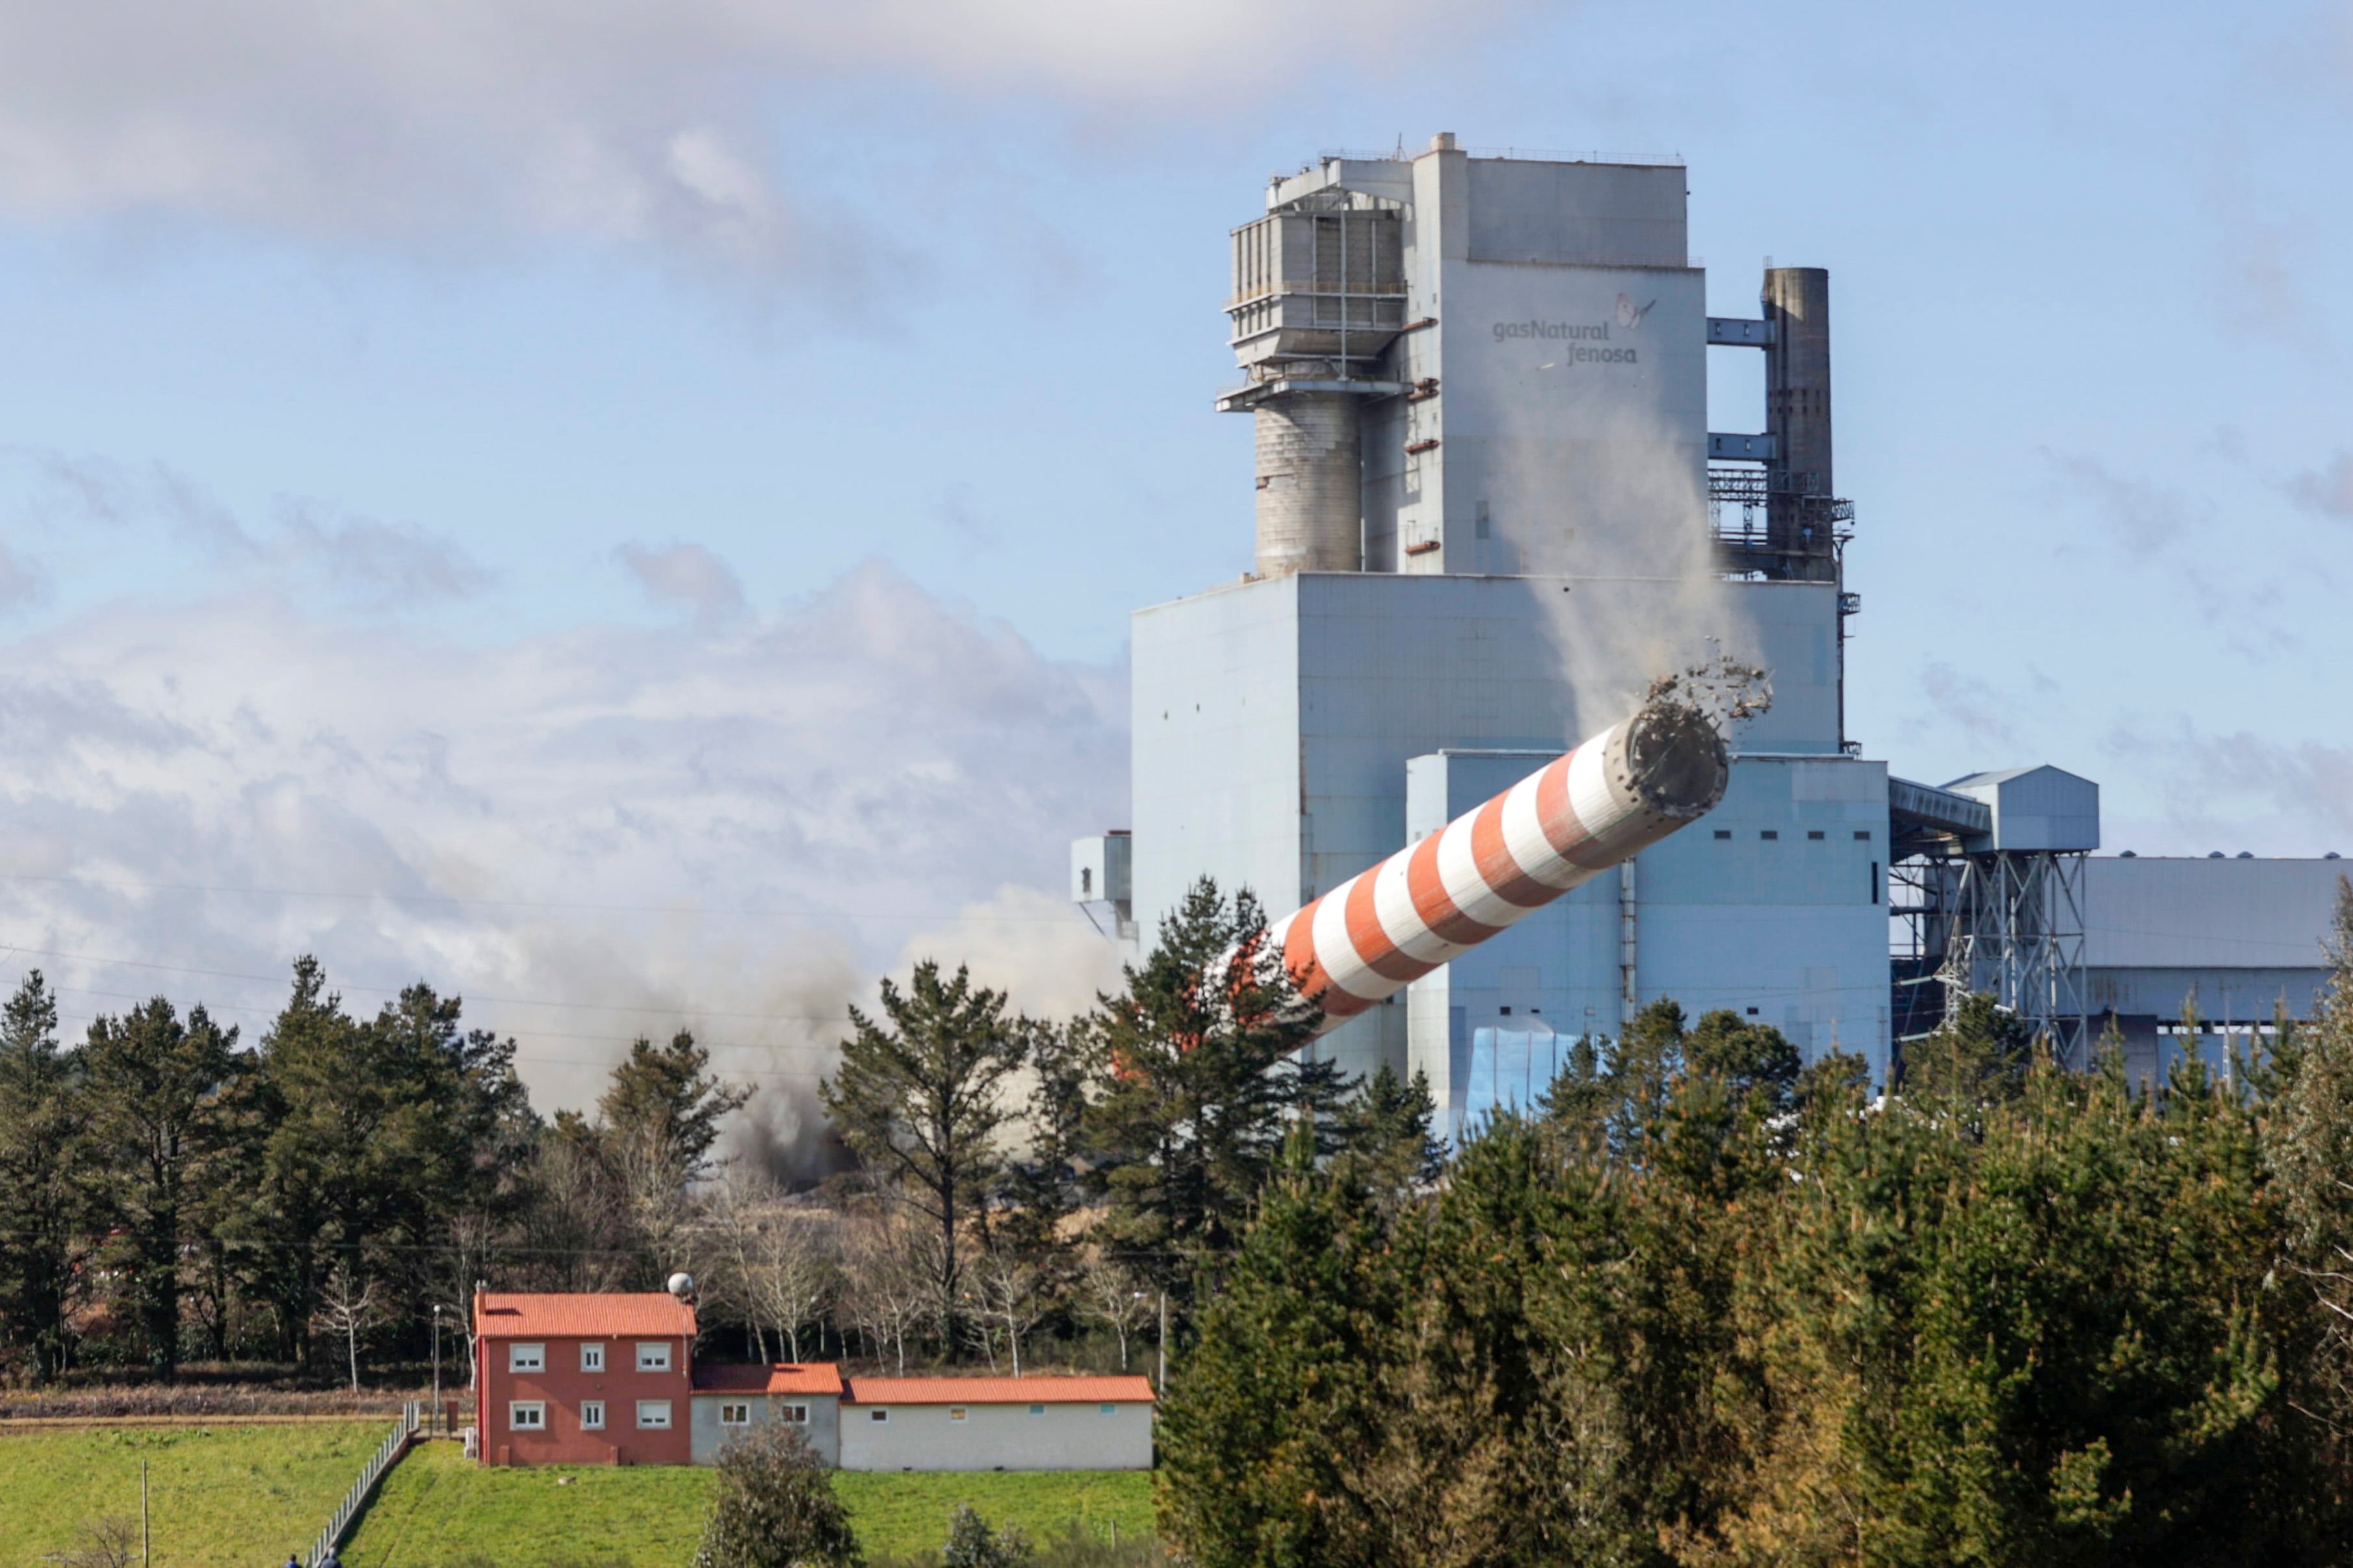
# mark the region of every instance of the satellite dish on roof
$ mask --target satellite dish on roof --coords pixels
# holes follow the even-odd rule
[[[670,1275],[667,1283],[669,1292],[681,1300],[689,1299],[694,1289],[694,1281],[691,1274],[681,1271]]]

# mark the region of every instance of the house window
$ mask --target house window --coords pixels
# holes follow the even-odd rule
[[[543,1402],[512,1402],[510,1405],[510,1429],[515,1431],[541,1431],[545,1429],[545,1405]]]
[[[1871,840],[1872,837],[1871,831],[1867,829],[1854,830],[1853,837],[1854,840],[1860,842],[1867,842]]]
[[[1044,1415],[1046,1409],[1045,1405],[1041,1404],[1033,1404],[1029,1406],[1028,1414],[1034,1416]]]
[[[1817,841],[1823,840],[1826,835],[1824,830],[1809,830],[1808,836],[1809,839]]]
[[[964,1407],[951,1407],[948,1412],[950,1422],[955,1423],[965,1423],[967,1419],[967,1410]]]
[[[602,1373],[605,1369],[605,1346],[600,1343],[583,1343],[580,1348],[580,1370],[584,1373]]]
[[[606,1424],[606,1404],[600,1400],[584,1400],[580,1406],[580,1425],[583,1430],[602,1430]]]
[[[789,1425],[807,1425],[808,1420],[808,1406],[805,1404],[785,1404],[771,1405],[775,1419],[778,1422]]]
[[[639,1342],[637,1346],[636,1359],[637,1368],[640,1373],[652,1372],[669,1372],[671,1367],[671,1347],[669,1342]]]
[[[1717,840],[1728,840],[1732,838],[1733,835],[1730,829],[1715,829],[1714,837]]]
[[[509,1363],[511,1373],[540,1373],[545,1370],[545,1345],[542,1343],[511,1343]]]
[[[889,1418],[889,1413],[887,1409],[878,1409],[870,1412],[870,1420],[876,1423],[887,1422]]]
[[[719,1419],[722,1426],[748,1426],[750,1422],[750,1407],[748,1403],[723,1403],[720,1406]]]
[[[1100,1405],[1099,1413],[1104,1415],[1112,1415],[1116,1413],[1116,1405],[1107,1403]]]
[[[641,1400],[637,1402],[637,1426],[642,1430],[669,1430],[671,1426],[671,1402],[665,1400]]]
[[[1762,840],[1771,841],[1778,840],[1778,830],[1761,830],[1759,836]]]

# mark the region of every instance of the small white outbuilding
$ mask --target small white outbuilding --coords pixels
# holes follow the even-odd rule
[[[1143,1376],[1050,1376],[1044,1377],[850,1378],[840,1403],[839,1465],[842,1469],[958,1471],[1149,1469],[1153,1461],[1155,1393]]]

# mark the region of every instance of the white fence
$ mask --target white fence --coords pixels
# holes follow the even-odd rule
[[[382,1475],[401,1458],[420,1427],[421,1405],[416,1401],[406,1403],[397,1424],[367,1462],[360,1475],[313,1543],[305,1559],[306,1568],[318,1568],[334,1553]]]

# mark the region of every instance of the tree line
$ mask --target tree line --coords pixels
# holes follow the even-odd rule
[[[592,1112],[539,1115],[516,1078],[514,1042],[463,1026],[461,1002],[417,984],[370,1018],[348,1010],[314,958],[297,960],[289,1000],[256,1039],[161,997],[94,1022],[79,1043],[60,1041],[55,996],[37,971],[0,1009],[0,1357],[34,1381],[79,1366],[142,1367],[169,1377],[185,1362],[271,1361],[359,1379],[363,1362],[421,1359],[435,1322],[462,1342],[473,1287],[547,1290],[656,1289],[675,1270],[695,1275],[712,1352],[776,1360],[845,1354],[893,1367],[973,1360],[1012,1370],[1081,1352],[1124,1367],[1167,1325],[1179,1344],[1241,1238],[1290,1126],[1304,1121],[1320,1150],[1425,1176],[1436,1170],[1427,1089],[1387,1075],[1353,1086],[1307,1051],[1318,1012],[1281,984],[1203,991],[1204,968],[1266,924],[1257,904],[1202,885],[1117,994],[1078,1020],[1028,1019],[967,974],[925,963],[852,1026],[820,1098],[857,1169],[797,1193],[754,1163],[716,1158],[723,1121],[750,1096],[717,1075],[690,1033],[632,1046]]]
[[[1296,1139],[1273,1179],[1162,1410],[1163,1531],[1199,1565],[1789,1565],[2345,1563],[2353,1524],[2353,916],[2339,913],[2333,986],[2316,1019],[2220,1074],[2187,1058],[2158,1087],[2129,1080],[2113,1037],[2089,1074],[2063,1070],[1984,997],[1907,1056],[1894,1092],[1875,1092],[1853,1058],[1805,1066],[1778,1033],[1717,1012],[1691,1024],[1672,1002],[1654,1005],[1613,1045],[1585,1042],[1541,1105],[1476,1129],[1435,1184],[1419,1184]]]
[[[300,1365],[326,1357],[322,1333],[356,1381],[358,1343],[419,1351],[435,1307],[461,1337],[475,1280],[543,1289],[649,1278],[659,1266],[638,1218],[702,1173],[722,1117],[744,1099],[704,1071],[708,1056],[684,1033],[662,1047],[640,1039],[615,1070],[595,1117],[535,1115],[514,1070],[514,1042],[461,1026],[461,1002],[417,984],[366,1019],[348,1012],[314,958],[296,961],[289,1001],[251,1046],[197,1005],[183,1015],[164,996],[93,1022],[80,1043],[61,1044],[55,994],[36,970],[0,1009],[0,1349],[37,1382],[81,1363],[144,1367],[168,1377],[187,1359],[267,1358]]]

